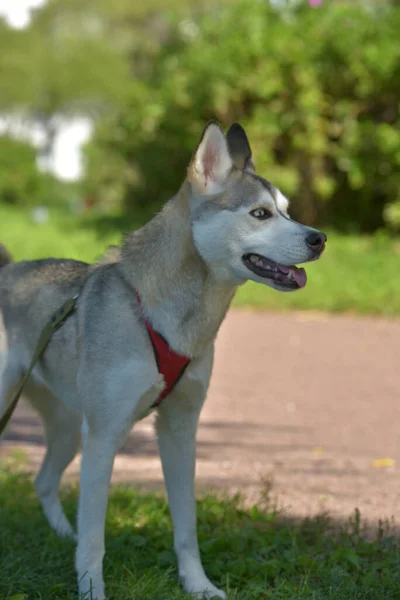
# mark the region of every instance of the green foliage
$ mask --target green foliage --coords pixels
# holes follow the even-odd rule
[[[284,514],[266,511],[256,506],[246,511],[238,498],[222,500],[209,495],[198,503],[200,547],[206,571],[214,582],[227,589],[229,600],[386,600],[397,598],[400,585],[400,550],[398,541],[390,527],[379,527],[376,535],[365,536],[358,511],[347,524],[334,523],[327,517],[321,516],[299,522]],[[0,595],[3,600],[43,598],[55,600],[71,600],[76,598],[75,576],[73,566],[74,543],[59,538],[50,529],[43,515],[31,481],[25,476],[2,466],[0,480]],[[106,583],[111,596],[120,600],[183,600],[188,597],[178,587],[170,518],[165,500],[159,496],[141,493],[123,486],[111,489],[106,528],[107,552],[104,563]],[[67,513],[73,520],[76,509],[76,489],[70,488],[63,491],[62,497]]]
[[[0,21],[0,84],[8,92],[0,96],[0,109],[10,112],[16,111],[25,113],[34,119],[46,120],[65,115],[91,113],[106,106],[117,105],[128,76],[128,68],[122,50],[112,43],[104,43],[105,32],[100,9],[96,11],[94,2],[50,0],[42,9],[36,11],[30,27],[23,31],[13,30]]]
[[[34,93],[35,85],[35,76],[29,59],[29,47],[30,37],[26,30],[15,30],[9,27],[4,21],[0,19],[0,87],[1,91],[0,98],[0,110],[11,109],[16,109],[30,101]]]
[[[29,144],[25,142],[17,140],[7,136],[0,136],[0,201],[7,205],[34,206],[45,202],[54,181],[52,176],[41,173],[36,166],[36,153],[34,148]]]
[[[143,57],[150,57],[160,46],[165,36],[164,14],[179,10],[182,14],[192,0],[148,0],[144,3],[125,0],[47,0],[42,7],[34,10],[30,26],[23,30],[12,29],[0,18],[0,110],[25,112],[34,119],[49,120],[62,116],[79,115],[85,114],[91,116],[115,110],[123,100],[130,75],[139,72]],[[201,5],[206,5],[214,0],[202,0]]]
[[[100,234],[96,221],[73,214],[63,208],[50,207],[48,221],[44,223],[33,223],[30,212],[9,206],[0,205],[0,238],[10,251],[15,260],[30,260],[52,256],[58,258],[70,258],[92,262],[102,255],[108,245],[119,243],[121,236],[121,232],[114,229]]]
[[[399,108],[400,86],[400,46],[397,41],[400,24],[400,6],[373,4],[373,10],[358,3],[325,2],[317,11],[302,1],[282,10],[275,9],[267,2],[247,2],[209,10],[204,14],[171,23],[167,42],[154,47],[150,56],[142,58],[140,77],[132,79],[127,90],[128,101],[119,114],[100,123],[88,152],[88,186],[99,199],[110,204],[121,198],[127,206],[158,205],[176,192],[205,122],[214,117],[225,126],[236,119],[248,130],[258,171],[295,199],[292,214],[309,223],[325,221],[337,226],[371,231],[383,226],[385,218],[394,224],[392,205],[400,201],[400,123]]]

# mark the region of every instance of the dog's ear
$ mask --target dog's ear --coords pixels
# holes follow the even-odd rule
[[[188,179],[200,195],[214,195],[223,191],[225,187],[229,173],[232,169],[233,165],[232,159],[230,155],[226,138],[222,130],[216,122],[210,121],[203,132],[201,139],[188,170]]]
[[[226,136],[230,153],[234,164],[237,168],[241,170],[245,169],[250,171],[255,172],[255,167],[252,158],[252,153],[246,133],[242,126],[237,123],[233,123],[228,131]]]

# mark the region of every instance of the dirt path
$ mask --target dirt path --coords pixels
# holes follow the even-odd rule
[[[400,515],[400,321],[303,314],[280,315],[237,310],[231,312],[220,333],[217,343],[216,361],[210,392],[202,415],[199,433],[197,479],[199,489],[204,486],[244,492],[254,501],[266,485],[271,487],[272,496],[293,515],[314,514],[321,509],[328,509],[334,516],[348,518],[357,506],[370,521]],[[152,427],[151,416],[134,429],[116,460],[113,480],[125,480],[151,488],[162,486],[162,475]],[[29,452],[29,465],[36,469],[44,451],[41,427],[36,416],[21,402],[1,446],[1,455],[7,454],[12,448],[26,448]],[[76,477],[80,461],[75,460],[68,470],[67,478]],[[389,458],[397,462],[391,466],[373,465],[373,461]]]

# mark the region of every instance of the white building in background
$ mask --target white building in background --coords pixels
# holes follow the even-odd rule
[[[10,25],[15,28],[25,28],[29,23],[31,9],[40,7],[44,4],[46,0],[0,0],[0,16],[5,18]]]
[[[82,155],[81,151],[82,145],[90,139],[93,127],[92,122],[88,119],[76,118],[61,122],[54,144],[51,156],[47,158],[39,157],[38,162],[39,169],[50,171],[61,179],[72,181],[78,179],[82,173]],[[29,23],[31,9],[40,7],[47,0],[0,0],[0,18],[4,18],[13,28],[25,28]],[[29,140],[40,150],[44,142],[44,135],[39,124],[28,125],[22,120],[12,116],[0,119],[0,134],[8,133],[20,139]]]

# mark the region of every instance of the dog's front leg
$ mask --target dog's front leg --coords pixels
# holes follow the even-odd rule
[[[225,598],[226,594],[214,586],[207,577],[202,566],[198,547],[196,521],[195,487],[194,483],[195,473],[196,436],[198,421],[208,385],[212,362],[212,360],[201,366],[200,373],[188,373],[175,391],[166,398],[160,407],[156,423],[160,453],[174,530],[174,545],[177,556],[180,581],[186,591],[199,598],[203,597],[210,598],[214,597]]]

